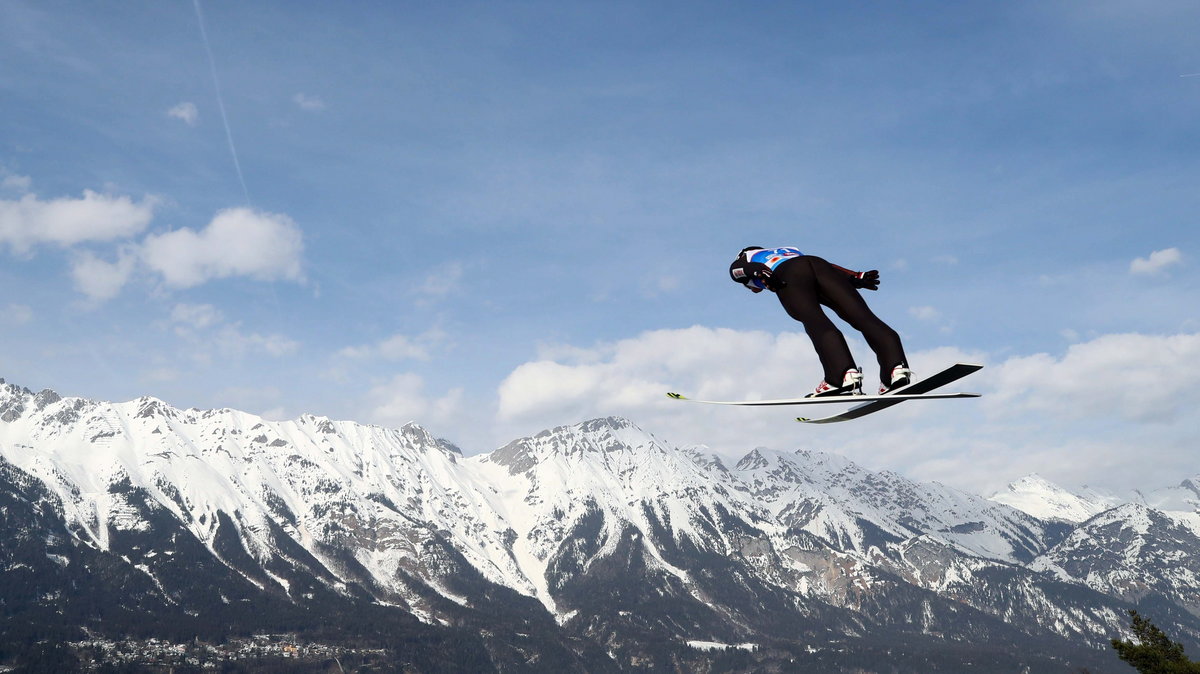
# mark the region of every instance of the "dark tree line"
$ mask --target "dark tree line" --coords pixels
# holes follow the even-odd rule
[[[1200,674],[1200,663],[1187,658],[1182,644],[1171,640],[1164,632],[1135,610],[1130,610],[1134,639],[1130,640],[1111,639],[1111,643],[1120,658],[1142,674]]]

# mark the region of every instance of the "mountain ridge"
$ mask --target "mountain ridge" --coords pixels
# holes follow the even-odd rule
[[[196,596],[175,560],[184,559],[204,570],[220,600],[345,612],[369,605],[409,617],[397,629],[424,635],[469,624],[501,636],[484,638],[466,649],[498,667],[520,661],[524,649],[567,670],[620,671],[655,662],[712,663],[713,654],[687,646],[688,642],[771,643],[753,658],[812,656],[817,644],[850,643],[850,652],[869,653],[885,642],[936,659],[954,651],[951,644],[987,642],[1045,664],[1056,649],[1070,650],[1076,662],[1102,661],[1079,641],[1100,643],[1123,630],[1124,609],[1151,600],[1171,609],[1171,623],[1185,640],[1200,638],[1200,608],[1186,598],[1195,590],[1191,568],[1134,592],[1120,583],[1132,575],[1162,574],[1179,556],[1200,552],[1200,526],[1151,508],[1089,525],[1048,519],[936,483],[917,483],[894,473],[869,471],[838,455],[756,448],[731,467],[700,448],[674,448],[625,418],[609,417],[560,426],[472,457],[413,422],[395,430],[304,414],[291,421],[272,421],[234,410],[180,410],[154,398],[107,404],[0,383],[0,454],[12,493],[31,493],[46,518],[35,536],[18,518],[6,524],[23,541],[52,540],[37,567],[51,578],[60,557],[75,574],[105,566],[143,584],[125,612],[152,615],[184,609],[206,616],[230,612]],[[522,647],[523,626],[537,623],[547,636]],[[104,622],[87,618],[79,628],[101,630]],[[1079,530],[1104,539],[1085,546]],[[1128,534],[1141,512],[1146,526]]]

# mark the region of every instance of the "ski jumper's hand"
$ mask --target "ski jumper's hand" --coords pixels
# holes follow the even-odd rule
[[[872,290],[878,290],[880,279],[878,270],[872,270],[864,272],[856,272],[852,281],[856,288]]]
[[[835,265],[831,264],[834,268],[850,277],[852,285],[856,288],[862,289],[877,290],[879,286],[879,273],[876,269],[864,272],[859,272]]]

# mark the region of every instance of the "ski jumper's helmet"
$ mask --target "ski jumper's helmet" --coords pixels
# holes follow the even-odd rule
[[[747,284],[752,278],[753,264],[750,260],[751,255],[753,251],[764,250],[762,246],[750,246],[742,249],[730,266],[730,276],[733,281],[743,284]]]

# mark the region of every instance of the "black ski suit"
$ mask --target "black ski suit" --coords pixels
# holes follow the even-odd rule
[[[857,367],[844,336],[822,309],[822,305],[830,308],[843,320],[861,333],[877,357],[881,381],[890,383],[892,369],[907,362],[899,335],[872,312],[858,291],[860,287],[876,289],[878,285],[878,272],[859,273],[837,266],[817,256],[800,254],[797,249],[774,249],[778,251],[795,251],[782,257],[767,255],[765,263],[754,260],[764,258],[762,249],[749,248],[737,257],[730,269],[731,277],[757,293],[764,288],[775,292],[784,309],[793,319],[802,322],[823,367],[825,381],[834,386],[840,385],[847,369]]]

